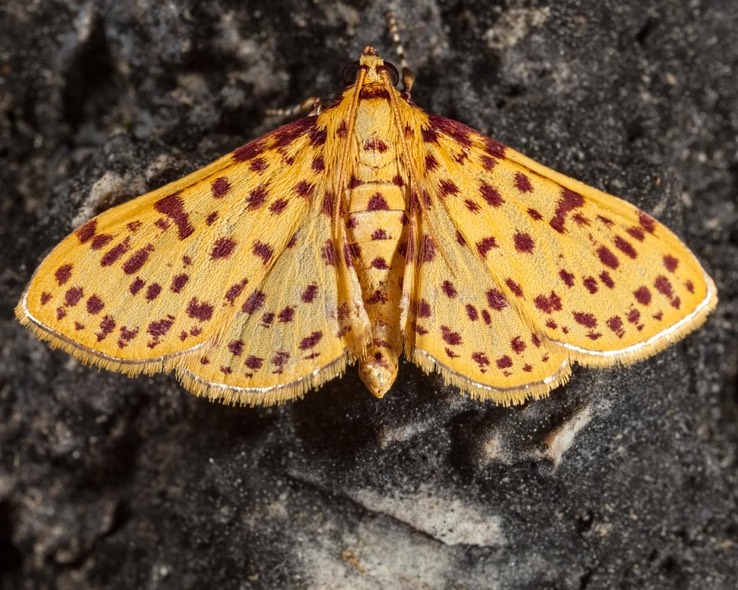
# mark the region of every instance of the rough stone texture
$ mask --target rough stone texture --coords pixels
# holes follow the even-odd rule
[[[578,369],[570,383],[546,400],[510,410],[472,402],[406,364],[391,395],[379,402],[366,393],[353,370],[295,405],[257,410],[219,407],[187,395],[170,376],[130,378],[87,368],[50,349],[16,324],[11,311],[38,261],[83,217],[182,175],[277,124],[263,115],[264,108],[292,104],[314,94],[328,96],[338,88],[337,72],[369,42],[391,54],[381,8],[373,3],[256,2],[5,0],[0,8],[0,584],[4,588],[222,588],[589,588],[735,588],[738,583],[736,330],[738,137],[738,17],[733,0],[432,1],[398,4],[410,58],[419,76],[414,99],[429,110],[459,119],[551,166],[635,202],[683,235],[717,281],[722,303],[705,328],[655,358],[631,367],[604,371]]]

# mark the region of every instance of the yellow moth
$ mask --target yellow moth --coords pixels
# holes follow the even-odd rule
[[[397,70],[367,46],[336,103],[279,128],[182,179],[102,213],[66,237],[39,266],[16,309],[17,318],[43,339],[86,362],[131,375],[173,370],[187,390],[223,403],[250,405],[280,403],[297,397],[342,373],[348,364],[358,360],[361,378],[374,396],[382,397],[395,382],[401,352],[427,372],[434,371],[471,396],[507,405],[542,397],[569,378],[572,362],[596,367],[632,362],[652,355],[701,325],[717,302],[716,287],[689,249],[668,229],[632,205],[551,170],[457,122],[426,113],[410,101],[411,73],[403,66],[403,89],[399,91]]]

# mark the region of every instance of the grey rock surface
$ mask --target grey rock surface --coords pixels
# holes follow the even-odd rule
[[[392,55],[381,4],[290,1],[258,2],[4,0],[0,13],[0,585],[1,589],[357,588],[562,589],[658,588],[729,589],[738,587],[738,517],[736,513],[738,228],[736,210],[738,186],[738,15],[732,0],[468,1],[426,0],[396,3],[410,60],[418,76],[414,100],[429,111],[456,118],[564,173],[632,201],[670,226],[690,245],[717,282],[722,302],[704,328],[652,359],[625,368],[576,370],[571,381],[544,400],[509,410],[471,401],[407,363],[387,398],[375,401],[352,371],[291,405],[262,409],[224,408],[186,394],[171,375],[129,378],[91,369],[44,345],[16,323],[11,311],[40,259],[79,222],[97,212],[179,177],[276,126],[263,110],[293,104],[313,95],[329,97],[340,88],[337,73],[369,43]]]

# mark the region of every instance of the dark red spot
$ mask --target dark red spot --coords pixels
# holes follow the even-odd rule
[[[619,316],[614,316],[609,318],[606,323],[609,329],[614,333],[621,339],[625,333],[622,320]]]
[[[270,134],[275,139],[271,147],[283,147],[292,143],[293,141],[302,136],[307,132],[315,128],[316,117],[305,117],[282,126]]]
[[[130,232],[135,233],[139,229],[141,228],[143,224],[144,223],[139,220],[138,220],[127,223],[126,226]]]
[[[233,304],[236,298],[239,297],[249,280],[245,279],[229,287],[224,297],[229,303]]]
[[[497,159],[493,158],[483,154],[480,158],[480,162],[485,170],[489,171],[493,169],[497,163]]]
[[[573,221],[578,225],[581,226],[588,226],[591,224],[590,223],[589,219],[580,213],[577,213],[572,216]]]
[[[432,261],[435,257],[435,244],[432,238],[428,234],[424,234],[421,239],[420,256],[420,261],[424,263]]]
[[[63,307],[59,306],[56,310],[56,314],[57,320],[61,321],[64,317],[66,317],[67,313],[66,309]]]
[[[512,367],[513,363],[512,358],[507,355],[505,355],[496,360],[496,364],[499,369],[503,369]]]
[[[375,137],[373,137],[366,140],[363,147],[367,151],[376,151],[380,153],[384,153],[389,149],[386,143],[380,139]]]
[[[345,137],[345,134],[346,136],[348,130],[347,125],[345,120],[342,120],[339,125],[336,129],[336,135],[339,137]]]
[[[352,176],[348,183],[347,184],[347,188],[350,189],[356,188],[356,187],[361,185],[364,184],[363,181],[356,177],[357,176]]]
[[[650,305],[651,298],[651,294],[649,289],[645,286],[640,286],[635,292],[634,290],[634,295],[637,302],[644,306]]]
[[[263,264],[267,264],[273,255],[273,251],[272,247],[267,244],[260,241],[256,241],[252,248],[252,253],[256,256],[262,259]]]
[[[564,187],[561,197],[558,202],[554,217],[550,222],[550,226],[558,232],[565,233],[565,223],[567,215],[574,209],[582,207],[584,203],[584,198],[579,194]]]
[[[42,292],[41,296],[40,297],[40,301],[41,305],[45,305],[52,299],[52,295],[50,293],[46,292]]]
[[[431,317],[432,313],[430,304],[424,299],[420,299],[417,303],[416,315],[420,318],[427,318]]]
[[[314,185],[303,180],[299,182],[295,185],[294,190],[298,195],[309,200],[312,198],[313,193],[314,189]]]
[[[508,287],[513,294],[517,297],[523,298],[524,294],[521,285],[520,285],[510,278],[508,278],[505,282]]]
[[[162,288],[158,283],[151,283],[147,289],[146,295],[145,297],[147,301],[151,301],[157,298],[161,292]]]
[[[534,242],[532,238],[528,233],[518,232],[513,236],[514,240],[514,244],[517,251],[520,252],[532,253],[534,248]]]
[[[619,265],[619,261],[615,255],[605,246],[600,246],[596,252],[599,259],[602,263],[606,266],[613,269],[617,269]]]
[[[526,349],[526,345],[524,341],[523,341],[519,335],[511,340],[511,347],[513,351],[517,354],[522,353]]]
[[[267,169],[268,165],[265,159],[260,157],[254,159],[249,163],[249,167],[253,172],[257,173],[261,173]]]
[[[317,147],[326,143],[327,137],[327,131],[325,127],[321,128],[315,127],[309,132],[309,134],[311,145]]]
[[[658,321],[661,321],[663,318],[663,313],[664,312],[660,311],[659,312],[655,314],[654,313],[652,317]]]
[[[587,277],[583,280],[583,284],[588,291],[592,294],[597,293],[598,289],[597,282],[595,278],[590,276],[591,277]]]
[[[466,241],[462,234],[457,230],[456,233],[456,239],[459,244],[459,245],[464,246],[466,245]]]
[[[368,99],[378,99],[389,100],[389,93],[385,88],[373,86],[371,87],[365,86],[360,90],[359,98],[363,100]]]
[[[120,329],[120,335],[117,343],[119,348],[124,348],[139,334],[139,329],[137,328],[130,329],[123,325]]]
[[[466,199],[464,203],[468,210],[472,212],[473,213],[477,213],[482,210],[481,209],[480,205],[476,202],[470,199]]]
[[[633,226],[626,230],[629,235],[639,241],[644,241],[645,237],[643,230],[638,227]]]
[[[129,292],[134,295],[138,293],[145,284],[145,281],[138,277],[129,285]]]
[[[376,257],[371,263],[371,267],[375,269],[382,270],[390,269],[387,263],[383,257]]]
[[[457,291],[453,283],[445,279],[441,286],[442,290],[447,297],[452,298],[456,297]]]
[[[482,257],[486,258],[487,253],[494,248],[498,248],[498,246],[495,238],[491,236],[488,236],[479,241],[476,245],[479,253]]]
[[[461,336],[458,332],[454,332],[450,330],[447,326],[441,326],[440,328],[443,340],[448,344],[453,346],[461,344],[462,341]]]
[[[249,195],[247,195],[245,199],[247,206],[247,210],[253,210],[257,209],[262,206],[265,202],[268,195],[268,192],[265,186],[261,185],[250,191]]]
[[[545,325],[552,330],[556,330],[558,327],[557,323],[554,320],[550,319],[546,322],[546,324]],[[565,334],[566,332],[568,330],[565,330]]]
[[[215,242],[210,255],[211,259],[224,259],[229,257],[232,253],[237,243],[233,238],[218,238]]]
[[[311,166],[312,169],[317,172],[321,172],[325,170],[325,166],[324,161],[322,156],[318,156],[313,159]]]
[[[588,328],[593,328],[597,326],[597,321],[594,315],[589,313],[577,312],[573,312],[573,316],[576,322]]]
[[[505,202],[498,190],[490,185],[483,181],[481,184],[479,192],[482,198],[491,206],[495,207],[499,207]]]
[[[668,271],[673,273],[677,268],[679,264],[679,260],[671,255],[665,255],[663,259],[664,266]]]
[[[426,171],[431,172],[439,167],[438,161],[436,159],[433,155],[429,153],[425,158],[425,165]]]
[[[692,281],[691,280],[687,280],[684,284],[689,293],[694,293],[694,285]]]
[[[656,225],[656,221],[651,217],[645,213],[639,210],[639,223],[641,228],[646,232],[652,234],[654,233]]]
[[[450,348],[446,347],[444,350],[448,357],[453,359],[454,358],[459,358],[460,355],[459,355],[451,350]]]
[[[101,298],[94,294],[89,297],[86,303],[87,312],[94,315],[100,312],[104,307],[104,303]]]
[[[100,331],[96,335],[98,341],[102,341],[116,328],[116,322],[111,315],[104,316],[99,325]]]
[[[367,206],[367,210],[371,211],[382,210],[388,210],[389,208],[388,204],[384,197],[381,193],[377,192],[369,199]]]
[[[490,365],[490,361],[486,354],[482,352],[474,352],[471,356],[472,360],[473,360],[478,364],[481,369]]]
[[[269,328],[273,322],[275,317],[275,314],[271,312],[267,312],[262,315],[261,320],[261,325],[265,328]]]
[[[542,343],[540,339],[537,334],[533,333],[531,335],[531,341],[536,348],[540,347]]]
[[[429,115],[428,117],[429,121],[434,128],[448,135],[461,145],[467,147],[471,146],[471,140],[469,136],[471,131],[471,129],[459,122],[436,115]]]
[[[531,218],[537,221],[543,219],[543,216],[536,210],[532,208],[528,208],[527,212]]]
[[[138,250],[127,259],[122,268],[125,273],[130,275],[139,271],[148,259],[150,253],[154,251],[154,246],[151,244],[147,244],[146,246]]]
[[[238,148],[233,152],[232,157],[235,162],[242,162],[253,158],[261,153],[264,148],[262,140],[256,140]]]
[[[566,286],[571,287],[575,284],[575,276],[571,273],[564,269],[559,270],[559,276]]]
[[[244,303],[242,307],[242,312],[252,315],[263,307],[266,297],[265,293],[261,291],[254,291],[247,299]]]
[[[147,330],[148,334],[157,339],[161,337],[166,335],[171,328],[174,322],[175,317],[169,315],[164,319],[152,322],[148,325]]]
[[[453,195],[458,194],[459,190],[456,184],[452,180],[448,179],[443,179],[439,181],[439,193],[441,197],[444,197],[453,194]]]
[[[64,302],[65,306],[70,307],[76,306],[82,298],[84,294],[82,287],[72,287],[66,291],[64,298]]]
[[[220,369],[221,372],[226,375],[232,374],[232,368],[225,366],[221,366]]]
[[[206,223],[209,227],[211,225],[217,220],[218,216],[218,212],[214,211],[207,216],[206,221]]]
[[[332,240],[328,239],[324,244],[321,251],[321,255],[323,259],[326,264],[335,267],[337,264],[337,255],[335,247]]]
[[[490,308],[499,311],[507,307],[508,305],[507,301],[504,295],[500,290],[496,289],[491,289],[486,292],[487,301]]]
[[[323,333],[320,331],[314,331],[309,336],[302,339],[298,346],[302,350],[307,350],[315,347],[319,343],[323,336]]]
[[[236,356],[240,356],[243,352],[245,344],[242,340],[233,340],[227,345],[229,350],[232,354]]]
[[[128,237],[126,237],[123,242],[118,244],[106,252],[101,259],[100,263],[103,267],[112,265],[124,255],[130,248],[130,241]]]
[[[290,355],[289,353],[280,351],[275,354],[271,360],[271,362],[276,368],[274,372],[278,374],[282,372],[284,366],[289,361]]]
[[[64,284],[71,278],[73,265],[71,264],[66,264],[61,266],[55,271],[54,275],[57,282],[59,286]]]
[[[627,319],[629,323],[636,324],[639,322],[640,318],[640,313],[637,309],[633,308],[629,312],[627,316]]]
[[[92,250],[98,250],[102,248],[106,245],[113,240],[113,236],[109,234],[98,234],[93,237],[90,246]]]
[[[534,303],[536,307],[543,312],[549,314],[562,309],[561,299],[553,290],[549,296],[541,295],[535,298]]]
[[[248,368],[254,370],[260,369],[263,363],[263,358],[258,357],[251,355],[245,360],[244,365]]]
[[[525,193],[532,192],[533,188],[529,179],[525,174],[521,172],[517,172],[515,176],[515,185],[519,192]]]
[[[673,298],[674,294],[672,286],[669,280],[665,276],[661,275],[655,279],[654,285],[658,292],[669,298]]]
[[[189,217],[184,207],[184,202],[178,192],[172,194],[157,201],[154,205],[155,210],[169,217],[177,227],[178,231],[178,238],[182,240],[190,236],[195,231],[194,227],[190,222]]]
[[[315,284],[309,284],[306,288],[301,295],[301,300],[306,303],[312,303],[317,295],[318,291],[318,286]]]
[[[466,312],[468,317],[471,321],[477,321],[479,317],[479,315],[477,309],[473,305],[469,304],[468,303],[465,307]]]
[[[505,155],[506,147],[501,143],[497,141],[490,138],[485,138],[484,144],[484,148],[487,153],[491,156],[498,158],[503,158]]]
[[[92,239],[96,232],[97,219],[92,219],[79,228],[75,231],[75,235],[77,236],[81,243],[85,243],[91,239]]]
[[[613,280],[607,271],[603,271],[599,276],[600,279],[604,285],[611,289],[614,288],[615,284]]]
[[[405,185],[403,178],[398,174],[393,177],[392,182],[395,186],[401,187]]]
[[[438,133],[434,129],[430,128],[422,127],[421,130],[421,135],[424,142],[438,144]]]
[[[634,259],[637,257],[637,253],[634,247],[626,240],[619,236],[615,236],[614,242],[615,246],[622,252],[632,259]]]
[[[377,229],[372,233],[371,238],[373,240],[386,240],[388,239],[386,231],[383,229]]]
[[[186,312],[188,316],[201,322],[211,319],[214,309],[212,305],[206,302],[201,302],[196,299],[198,298],[192,298],[187,306]]]
[[[170,287],[170,290],[175,293],[180,293],[189,280],[189,275],[185,274],[180,274],[173,277]]]
[[[481,315],[484,321],[487,325],[491,325],[491,317],[489,312],[485,309],[481,310]]]
[[[280,322],[284,323],[288,323],[292,321],[294,317],[295,308],[291,306],[287,306],[278,313],[278,318]]]
[[[278,198],[271,203],[269,207],[269,211],[273,214],[277,215],[284,211],[287,206],[288,202],[282,198]]]
[[[214,198],[221,198],[225,196],[229,191],[231,187],[229,180],[225,177],[219,177],[211,182],[211,193]]]

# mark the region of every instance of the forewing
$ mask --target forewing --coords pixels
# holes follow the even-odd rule
[[[655,353],[700,325],[717,302],[715,286],[688,248],[664,226],[629,203],[556,173],[452,120],[430,116],[422,129],[425,169],[415,171],[428,191],[424,213],[433,218],[448,217],[477,260],[481,261],[503,295],[550,343],[556,343],[567,349],[569,357],[588,364],[605,365],[636,360]]]
[[[16,310],[17,317],[41,337],[88,362],[128,372],[154,371],[173,366],[177,355],[196,349],[220,334],[230,317],[241,307],[255,285],[261,284],[305,219],[317,185],[322,182],[324,172],[310,167],[323,148],[319,135],[316,142],[316,117],[309,117],[284,126],[180,180],[107,211],[82,226],[58,245],[40,265]]]

